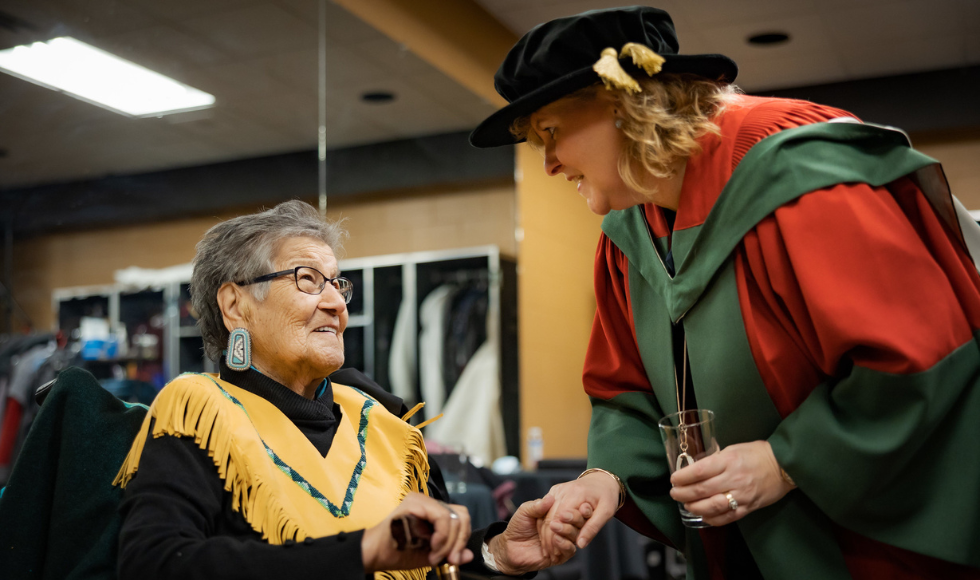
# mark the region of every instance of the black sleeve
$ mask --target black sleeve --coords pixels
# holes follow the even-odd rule
[[[223,578],[266,580],[279,577],[350,579],[362,580],[365,576],[361,551],[361,531],[276,546],[263,542],[238,513],[230,512],[230,495],[225,492],[213,462],[191,439],[164,436],[147,440],[136,477],[128,484],[120,508],[123,519],[120,535],[118,573],[120,580],[139,579],[219,580]]]

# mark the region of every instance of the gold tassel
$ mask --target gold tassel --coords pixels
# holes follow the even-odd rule
[[[632,58],[633,62],[636,66],[641,67],[648,75],[652,76],[660,72],[665,61],[665,59],[648,47],[644,45],[636,43],[627,43],[622,48],[620,54],[620,58],[624,58],[628,55]]]
[[[607,89],[612,90],[613,88],[625,90],[632,93],[637,93],[641,91],[639,83],[628,74],[621,66],[615,49],[611,48],[607,48],[602,51],[600,59],[593,65],[593,69],[603,81]]]

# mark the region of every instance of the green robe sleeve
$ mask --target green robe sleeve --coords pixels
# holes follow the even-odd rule
[[[842,379],[817,387],[797,410],[786,418],[769,439],[777,460],[807,496],[836,523],[873,539],[960,564],[980,566],[980,414],[980,344],[975,337],[925,372],[906,375],[883,373],[856,366]]]

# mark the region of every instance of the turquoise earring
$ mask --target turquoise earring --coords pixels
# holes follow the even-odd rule
[[[228,344],[226,363],[231,370],[242,371],[249,369],[251,365],[251,338],[247,329],[241,328],[235,328],[230,334]]]

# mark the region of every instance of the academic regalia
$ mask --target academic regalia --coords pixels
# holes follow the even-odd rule
[[[694,578],[725,578],[734,560],[745,560],[765,578],[903,578],[980,576],[980,462],[976,423],[980,416],[980,352],[975,335],[980,326],[980,276],[964,244],[939,164],[911,149],[902,133],[857,123],[822,123],[850,116],[842,111],[805,102],[739,96],[716,120],[722,133],[701,138],[702,152],[689,159],[672,233],[662,210],[649,204],[611,213],[604,221],[595,266],[597,312],[583,379],[594,408],[589,438],[589,466],[608,469],[623,478],[630,499],[618,516],[627,523],[686,552]],[[693,392],[699,407],[714,410],[720,445],[768,439],[778,461],[799,487],[774,504],[752,513],[731,526],[697,532],[681,526],[656,420],[676,410],[674,325],[686,335]],[[669,250],[676,272],[670,276],[664,262]]]

